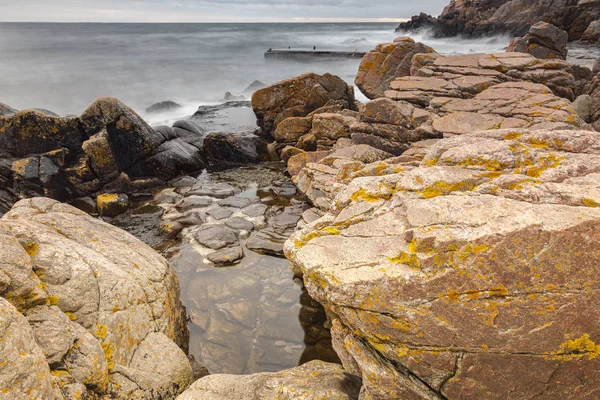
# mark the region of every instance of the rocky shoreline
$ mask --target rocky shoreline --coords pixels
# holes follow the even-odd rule
[[[378,46],[362,58],[355,84],[372,101],[362,104],[354,99],[354,88],[335,75],[306,74],[254,91],[251,103],[240,101],[200,109],[192,118],[154,129],[116,99],[99,99],[79,117],[58,117],[46,111],[18,111],[0,104],[0,207],[0,308],[0,398],[80,399],[249,399],[413,399],[596,398],[599,394],[600,332],[595,303],[598,298],[599,211],[600,71],[568,63],[566,50],[569,34],[547,23],[533,24],[502,53],[444,56],[406,36]]]

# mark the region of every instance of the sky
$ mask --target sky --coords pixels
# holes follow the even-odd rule
[[[356,22],[379,21],[384,22],[401,21],[421,12],[438,15],[450,0],[261,0],[15,0],[0,0],[0,21],[71,22]]]

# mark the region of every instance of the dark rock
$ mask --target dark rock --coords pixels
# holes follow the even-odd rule
[[[181,108],[181,105],[175,102],[171,101],[162,101],[164,102],[159,102],[152,105],[147,108],[146,107],[146,112],[149,113],[157,113],[174,110],[175,109]]]
[[[184,228],[186,226],[182,222],[176,221],[162,221],[159,227],[161,235],[169,239],[175,239]]]
[[[122,214],[126,212],[129,207],[129,200],[127,195],[123,194],[102,194],[97,197],[97,207],[98,211],[101,216],[110,217],[115,217]]]
[[[204,127],[207,132],[215,132],[246,133],[256,131],[256,120],[249,101],[230,101],[218,105],[204,106],[200,106],[195,114],[190,118],[194,121]]]
[[[409,21],[400,24],[397,31],[410,31],[427,30],[433,37],[444,37],[460,35],[471,36],[487,36],[500,33],[509,33],[515,36],[524,36],[532,25],[541,21],[550,23],[569,33],[569,40],[579,40],[592,22],[600,19],[600,8],[595,0],[580,1],[566,0],[481,0],[479,1],[452,1],[437,18],[422,14],[413,18]]]
[[[196,233],[195,238],[201,245],[216,250],[238,243],[238,239],[235,231],[223,225],[214,225],[202,229]]]
[[[368,145],[382,151],[389,153],[393,155],[400,155],[407,150],[410,145],[407,143],[403,143],[395,142],[379,137],[375,135],[359,132],[355,132],[351,134],[352,143],[357,145],[362,144]]]
[[[98,215],[97,204],[95,200],[90,197],[84,197],[77,199],[73,200],[69,203],[75,207],[91,215]]]
[[[18,112],[18,110],[14,109],[11,107],[5,104],[0,102],[0,117],[5,116],[11,116]]]
[[[204,214],[200,212],[189,212],[179,217],[175,217],[174,221],[178,222],[185,226],[195,226],[202,225],[205,221],[205,214]]]
[[[223,97],[223,98],[218,101],[222,102],[237,101],[241,101],[245,100],[245,97],[243,95],[237,96],[234,95],[230,92],[226,92]]]
[[[239,163],[253,163],[263,161],[267,161],[269,157],[266,140],[253,134],[239,134],[219,132],[209,134],[204,141],[204,154],[212,164],[221,164],[222,162]]]
[[[175,179],[168,182],[168,186],[171,187],[191,187],[196,184],[197,180],[194,178],[190,176],[182,176],[184,177],[179,177]]]
[[[256,80],[250,84],[243,92],[243,93],[247,93],[249,94],[253,93],[257,90],[259,90],[266,87],[267,85],[264,83],[258,80]]]
[[[233,264],[242,259],[244,255],[243,251],[241,246],[234,246],[236,247],[227,248],[208,254],[207,259],[217,265],[224,265]]]
[[[522,38],[516,38],[511,41],[506,51],[509,52],[521,52],[528,53],[537,58],[544,59],[555,59],[557,58],[565,60],[567,56],[567,51],[568,33],[551,24],[544,22],[538,22],[532,26],[527,34]]]

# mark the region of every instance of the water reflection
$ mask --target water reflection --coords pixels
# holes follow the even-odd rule
[[[193,182],[193,187],[179,187],[167,192],[171,195],[178,193],[180,199],[174,199],[171,205],[160,204],[165,210],[161,219],[176,218],[176,205],[192,199],[199,204],[198,196],[187,194],[226,183],[237,189],[235,195],[227,198],[230,205],[238,198],[253,199],[255,205],[264,204],[262,216],[247,217],[244,213],[245,208],[233,210],[232,216],[218,221],[209,215],[220,199],[205,208],[184,211],[205,214],[204,222],[199,225],[186,227],[177,241],[151,244],[167,257],[180,280],[182,300],[190,316],[190,351],[200,363],[208,368],[211,373],[247,374],[287,369],[314,359],[339,362],[332,346],[324,309],[307,295],[300,277],[294,277],[288,261],[281,256],[272,255],[280,252],[281,242],[291,234],[303,211],[308,208],[297,195],[294,187],[288,179],[283,179],[281,168],[270,165],[259,165],[211,173],[205,172]],[[234,218],[247,218],[253,221],[256,230],[251,234],[242,231],[238,232],[239,243],[234,246],[241,246],[244,256],[238,264],[218,267],[207,259],[210,251],[194,240],[196,231],[209,226],[222,226]],[[249,250],[248,247],[263,249],[262,254]],[[130,218],[137,218],[134,210]],[[166,198],[163,194],[154,198]]]

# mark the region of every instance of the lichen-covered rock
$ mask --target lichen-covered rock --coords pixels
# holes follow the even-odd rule
[[[299,399],[308,400],[328,399],[335,400],[355,400],[359,398],[360,379],[345,372],[341,366],[320,361],[312,361],[296,368],[274,373],[262,373],[244,376],[234,375],[212,375],[198,380],[187,390],[176,399],[179,400],[245,400],[250,399],[273,400],[295,400]]]
[[[0,307],[6,308],[4,299],[13,305],[23,316],[16,316],[9,310],[0,314],[14,322],[2,338],[11,338],[18,333],[18,339],[4,340],[0,349],[0,380],[6,388],[6,379],[13,378],[13,392],[21,384],[22,394],[29,393],[26,397],[12,396],[11,398],[54,398],[47,394],[55,384],[65,398],[106,397],[124,399],[173,398],[193,381],[191,368],[185,353],[188,343],[185,311],[179,299],[179,285],[166,260],[140,241],[124,231],[93,218],[71,206],[44,197],[19,201],[0,221]],[[23,375],[21,361],[38,372]],[[11,354],[21,351],[19,358],[7,365],[1,361],[13,359]]]
[[[355,102],[353,88],[349,86],[339,77],[329,74],[320,75],[313,73],[309,73],[300,76],[282,81],[263,89],[257,90],[252,96],[252,106],[257,117],[257,122],[261,130],[261,134],[268,137],[272,135],[280,123],[288,117],[304,117],[321,107],[336,104],[345,109],[355,109]]]
[[[596,310],[600,245],[600,189],[597,184],[600,161],[599,134],[593,131],[505,129],[471,133],[440,140],[425,147],[426,154],[422,162],[406,156],[382,161],[376,170],[370,163],[354,173],[354,179],[332,179],[328,186],[335,186],[327,213],[292,236],[285,244],[286,255],[303,273],[308,292],[334,315],[332,333],[335,348],[347,371],[363,376],[362,399],[421,399],[596,398],[600,387],[600,322]]]
[[[409,75],[413,56],[420,53],[435,53],[434,49],[408,37],[398,37],[391,43],[387,43],[379,44],[376,48],[365,55],[361,61],[355,81],[355,83],[362,93],[370,99],[374,99],[384,97],[385,91],[389,89],[390,82],[396,78]]]
[[[575,80],[570,66],[564,60],[544,60],[536,58],[532,55],[524,53],[507,52],[488,54],[472,54],[438,57],[432,62],[415,71],[414,76],[401,77],[393,81],[390,85],[390,90],[386,91],[385,96],[394,100],[404,100],[422,106],[427,106],[432,98],[440,96],[447,97],[469,98],[474,96],[493,85],[506,82],[527,81],[546,85],[558,96],[573,100],[574,94]]]
[[[129,200],[127,195],[123,194],[102,194],[97,197],[97,207],[98,211],[101,216],[111,217],[115,217],[122,214],[126,212],[129,207]]]
[[[59,399],[63,398],[58,390],[58,386],[55,382],[42,351],[36,343],[31,327],[24,316],[18,312],[16,308],[3,298],[0,297],[0,347],[0,398],[18,400],[23,399]]]

